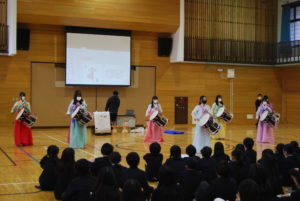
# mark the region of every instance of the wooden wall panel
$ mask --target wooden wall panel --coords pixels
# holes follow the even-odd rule
[[[229,80],[225,79],[226,73],[217,72],[216,68],[234,68],[236,71],[236,77],[233,82],[234,84],[234,111],[235,115],[233,124],[244,124],[253,125],[255,120],[246,120],[246,114],[254,113],[254,103],[257,93],[268,94],[276,110],[282,112],[282,95],[283,85],[281,69],[269,67],[239,66],[230,66],[203,64],[192,64],[169,63],[169,58],[157,56],[157,38],[160,34],[147,32],[133,32],[132,39],[132,65],[140,65],[157,66],[156,75],[156,94],[158,95],[166,115],[170,119],[170,123],[174,122],[174,96],[189,96],[189,114],[197,103],[200,95],[204,94],[208,96],[208,101],[211,105],[215,96],[217,93],[223,94],[225,103],[229,107],[230,98],[229,94],[230,86]],[[9,111],[13,103],[12,99],[18,96],[19,91],[24,90],[30,98],[30,84],[31,76],[30,67],[32,61],[41,62],[65,62],[65,40],[63,28],[54,26],[30,25],[31,31],[30,51],[18,51],[17,55],[13,57],[0,57],[0,125],[12,125],[13,116],[9,115]],[[287,83],[288,88],[298,89],[299,84]],[[291,97],[296,102],[295,96],[288,96],[288,101]],[[293,110],[287,109],[289,115]],[[292,91],[297,95],[300,91]],[[289,74],[294,77],[294,71]],[[293,80],[298,81],[297,75]],[[137,102],[139,97],[136,97]],[[190,115],[189,122],[191,122]],[[291,102],[290,100],[287,105]]]
[[[286,107],[282,107],[285,109],[287,123],[292,124],[299,124],[300,120],[300,78],[300,66],[294,66],[292,67],[286,67],[281,69],[282,78],[283,94],[283,102]]]
[[[103,28],[107,28],[145,31],[164,32],[174,33],[179,25],[179,0],[125,0],[127,1],[111,0],[102,1],[96,0],[78,0],[74,1],[66,0],[18,0],[18,22],[40,24],[45,24],[71,26],[96,27]]]

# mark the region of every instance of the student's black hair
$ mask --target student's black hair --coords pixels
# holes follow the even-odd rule
[[[157,96],[153,96],[151,102],[151,108],[155,107],[154,106],[154,100],[158,100],[158,97]]]
[[[25,91],[24,93],[23,91],[19,93],[19,97],[26,96]]]
[[[196,150],[195,146],[194,146],[191,144],[187,146],[186,149],[186,154],[190,157],[197,155],[196,154]]]
[[[116,89],[114,92],[113,90],[113,95],[117,96],[119,93]]]
[[[197,159],[195,156],[191,156],[193,157],[188,157],[186,160],[186,166],[190,169],[195,170],[197,167],[198,160]]]
[[[100,170],[98,176],[98,180],[95,189],[95,200],[112,201],[119,201],[120,199],[120,193],[118,187],[119,187],[117,181],[115,174],[113,170],[110,166],[105,166],[107,167],[104,167]]]
[[[47,149],[47,154],[49,158],[58,158],[59,148],[55,145],[50,145]]]
[[[170,158],[181,158],[181,148],[177,145],[173,145],[170,149]]]
[[[284,144],[283,143],[279,143],[278,145],[277,143],[276,149],[276,153],[281,154],[279,155],[283,155]]]
[[[293,153],[295,154],[296,153],[298,148],[299,148],[299,145],[297,141],[291,141],[290,144],[292,145],[293,149]]]
[[[263,96],[260,92],[257,96],[258,97],[262,97]]]
[[[222,177],[228,177],[230,173],[230,167],[227,161],[221,161],[217,164],[216,169],[217,174],[221,176]]]
[[[216,142],[214,146],[214,154],[212,155],[217,156],[221,156],[225,154],[224,150],[224,146],[222,142]]]
[[[101,151],[102,155],[107,156],[108,156],[113,152],[114,148],[110,143],[104,143],[101,148]]]
[[[74,93],[73,100],[73,104],[76,104],[78,101],[81,105],[83,102],[82,94],[80,90],[76,90]],[[81,99],[79,102],[76,98],[80,96],[81,98]]]
[[[254,140],[251,138],[248,137],[244,139],[243,142],[244,146],[248,149],[246,150],[252,150],[254,145]]]
[[[61,158],[59,162],[59,168],[65,171],[69,171],[73,172],[75,167],[75,153],[73,148],[65,148],[62,153]]]
[[[201,97],[200,95],[199,104],[200,105],[201,105],[204,98],[207,100],[206,96],[202,95]]]
[[[237,144],[235,147],[236,150],[241,150],[239,151],[245,152],[245,148],[243,144]]]
[[[126,181],[122,189],[122,201],[145,201],[145,198],[142,189],[141,185],[137,180],[133,179],[130,179]]]
[[[119,152],[112,152],[109,156],[109,160],[111,164],[115,164],[115,165],[120,163],[121,161],[121,156]]]
[[[161,147],[159,143],[155,142],[154,142],[152,143],[151,143],[149,147],[150,153],[155,154],[156,154],[160,153],[161,149]]]
[[[212,149],[210,147],[206,146],[202,148],[201,153],[204,158],[208,158],[211,157],[212,151]]]
[[[286,146],[285,144],[283,149],[288,155],[293,154],[293,146],[290,144],[286,144]]]
[[[219,103],[218,99],[221,98],[222,100],[222,96],[219,94],[218,94],[215,99],[215,102],[218,106],[219,104]],[[223,105],[223,101],[219,102]]]
[[[130,152],[126,157],[127,164],[131,167],[129,168],[137,168],[139,164],[140,160],[140,158],[138,154],[139,153],[134,152]]]
[[[251,179],[247,179],[243,181],[239,184],[238,190],[240,198],[240,201],[258,201],[259,197],[259,188],[255,181],[254,181]]]
[[[90,162],[85,159],[78,159],[80,160],[76,161],[75,165],[75,169],[78,176],[85,176],[90,174]]]

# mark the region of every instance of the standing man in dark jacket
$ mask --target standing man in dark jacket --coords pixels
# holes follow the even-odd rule
[[[112,96],[108,99],[106,104],[105,111],[109,111],[110,112],[110,116],[111,124],[115,124],[117,117],[118,111],[120,104],[120,100],[118,95],[118,91],[115,90],[113,93],[113,96]]]

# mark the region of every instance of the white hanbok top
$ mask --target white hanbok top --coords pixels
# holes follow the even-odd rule
[[[200,120],[199,122],[200,118],[204,115],[203,114],[207,113],[212,114],[211,111],[210,107],[209,105],[205,105],[201,104],[196,106],[195,107],[192,112],[191,114],[194,120],[195,119],[199,119],[196,122],[196,126],[200,126],[199,123],[200,125]]]
[[[156,110],[160,113],[162,113],[163,109],[162,111],[162,108],[160,104],[154,104],[154,106],[152,109],[152,104],[149,104],[147,109],[146,112],[145,116],[148,116],[150,114],[151,110],[151,109]]]

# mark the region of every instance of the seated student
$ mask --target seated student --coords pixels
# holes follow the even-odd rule
[[[160,168],[159,175],[159,182],[157,187],[154,191],[152,195],[152,201],[183,201],[181,193],[179,187],[175,184],[177,183],[175,174],[176,174],[171,168],[167,166],[164,166]]]
[[[284,145],[283,143],[280,143],[276,145],[276,150],[274,156],[277,161],[279,170],[280,177],[282,177],[283,173],[284,164],[285,158],[283,151]]]
[[[222,142],[216,142],[214,146],[214,153],[212,157],[216,162],[227,161],[227,163],[230,159],[228,155],[226,154],[225,154],[224,150],[224,146]]]
[[[269,177],[276,195],[278,195],[283,194],[283,190],[281,182],[278,163],[273,152],[268,151],[268,149],[265,149],[262,153],[262,157],[259,161],[259,163],[264,170],[265,170]]]
[[[210,182],[216,178],[216,173],[215,169],[216,165],[216,161],[215,160],[211,158],[212,150],[210,147],[204,146],[206,147],[202,148],[201,153],[203,158],[200,159],[198,163],[198,169],[201,170],[205,180],[208,182]]]
[[[130,179],[125,182],[125,183],[122,190],[122,196],[121,194],[122,199],[120,200],[125,201],[146,201],[146,200],[143,193],[142,188],[140,184],[137,180],[131,179]]]
[[[66,189],[71,180],[74,179],[75,175],[75,153],[73,149],[71,148],[66,148],[62,153],[61,159],[58,164],[58,175],[56,183],[54,190],[54,194],[56,199],[59,200],[61,199],[62,194]]]
[[[159,168],[162,166],[163,156],[160,152],[161,151],[161,147],[159,143],[155,142],[151,144],[149,148],[150,149],[150,153],[145,154],[143,158],[145,160],[146,164],[145,165],[145,169],[148,182],[149,181],[156,181],[158,180],[158,176]]]
[[[293,182],[292,181],[291,177],[290,172],[292,169],[297,167],[297,156],[296,158],[294,154],[293,156],[293,146],[290,144],[288,144],[284,146],[283,150],[285,157],[285,159],[283,163],[283,170],[282,181],[282,185],[285,186],[292,187]]]
[[[167,159],[164,165],[168,166],[170,168],[175,172],[176,180],[178,181],[180,178],[180,174],[184,171],[185,167],[185,161],[181,156],[181,148],[179,146],[175,145],[173,145],[170,149],[170,158]]]
[[[103,167],[99,172],[96,186],[93,194],[94,200],[95,201],[119,201],[120,199],[120,195],[119,186],[115,175],[113,169],[109,166],[105,166],[107,167]]]
[[[121,178],[124,172],[127,168],[123,166],[120,164],[121,160],[121,156],[119,152],[112,152],[109,156],[109,160],[111,164],[111,166],[113,170],[116,177],[117,182],[120,188],[121,186],[122,188],[121,183]]]
[[[291,141],[290,144],[293,148],[293,154],[297,154],[297,151],[299,147],[299,145],[297,141]]]
[[[194,145],[191,144],[187,146],[186,149],[186,154],[189,156],[186,158],[184,158],[185,160],[189,158],[189,157],[193,157],[198,160],[201,159],[197,156],[196,155],[196,149]]]
[[[267,169],[266,171],[260,164],[252,164],[249,171],[249,177],[255,181],[259,188],[259,200],[262,201],[271,201],[275,196],[276,198],[276,190],[272,183],[271,179],[267,173]]]
[[[235,150],[239,150],[243,152],[243,154],[246,150],[244,145],[242,144],[238,144],[235,146]]]
[[[209,200],[213,200],[216,198],[221,198],[225,200],[234,201],[236,200],[237,185],[235,180],[229,176],[230,170],[230,169],[229,165],[227,161],[222,161],[217,164],[216,169],[217,176],[218,178],[211,183],[207,191],[208,199]]]
[[[70,182],[66,190],[62,195],[62,201],[87,201],[91,199],[91,192],[93,191],[96,184],[96,178],[92,177],[90,173],[90,162],[85,159],[79,159],[75,164],[75,171],[77,176]]]
[[[243,142],[244,145],[246,150],[244,154],[244,156],[249,163],[252,164],[256,163],[257,159],[257,153],[254,149],[253,151],[254,141],[253,139],[248,137],[249,138],[245,138]]]
[[[141,185],[142,187],[146,198],[149,198],[153,190],[153,188],[147,184],[146,173],[138,168],[139,162],[140,162],[140,158],[138,154],[135,152],[130,152],[126,157],[127,164],[129,165],[129,168],[125,170],[121,178],[122,184],[125,184],[126,181],[130,179],[134,179],[138,181]]]
[[[247,179],[242,182],[241,183],[238,188],[238,196],[240,201],[259,201],[259,188],[257,184],[251,179]]]
[[[58,147],[54,145],[50,145],[47,150],[47,155],[46,155],[41,159],[40,164],[40,165],[43,169],[43,170],[39,178],[39,186],[34,186],[42,190],[54,190],[57,178],[57,168],[59,160],[58,157],[59,149]]]
[[[95,159],[91,166],[91,172],[93,176],[97,176],[98,173],[101,169],[102,168],[106,166],[110,166],[109,157],[109,155],[113,152],[113,148],[114,149],[112,145],[108,143],[104,143],[101,148],[101,151],[102,157],[95,158]]]
[[[183,197],[185,201],[191,201],[195,198],[194,194],[197,188],[202,181],[204,181],[204,179],[200,171],[197,171],[197,164],[199,160],[195,156],[193,157],[188,157],[186,160],[186,168],[183,172],[180,181],[180,185]]]
[[[248,178],[248,167],[245,163],[243,159],[243,152],[240,150],[235,150],[231,152],[232,159],[229,164],[230,168],[230,176],[236,180],[238,186],[244,179]]]

